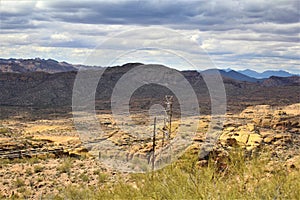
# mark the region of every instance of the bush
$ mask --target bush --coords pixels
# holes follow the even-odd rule
[[[270,160],[271,156],[267,154],[262,154],[251,159],[246,159],[242,151],[233,151],[225,162],[226,166],[226,170],[220,171],[213,159],[209,161],[208,167],[199,168],[195,162],[191,162],[191,158],[182,160],[153,173],[143,174],[131,174],[129,180],[120,180],[113,184],[108,182],[105,184],[100,184],[97,188],[80,186],[81,187],[67,187],[67,190],[62,192],[57,198],[69,199],[73,199],[78,196],[83,198],[87,197],[90,199],[250,199],[299,199],[300,195],[300,173],[298,169],[293,172],[288,172],[284,165],[275,169],[270,173],[267,165]]]
[[[38,173],[43,171],[44,167],[45,166],[39,165],[35,165],[34,168],[34,173]]]
[[[25,181],[19,178],[18,177],[14,183],[15,187],[19,188],[25,186]]]
[[[61,173],[70,173],[70,172],[72,165],[72,159],[70,158],[66,158],[62,161],[64,162],[58,167],[58,171]]]

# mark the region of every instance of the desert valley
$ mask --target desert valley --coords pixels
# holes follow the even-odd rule
[[[220,71],[225,86],[227,102],[226,111],[217,140],[203,157],[201,153],[209,137],[207,133],[212,119],[210,94],[201,73],[197,71],[172,71],[181,73],[194,89],[200,109],[200,115],[181,118],[180,103],[172,91],[165,87],[154,84],[146,84],[134,92],[129,103],[130,116],[133,124],[124,124],[129,127],[136,125],[135,133],[123,131],[115,120],[111,108],[111,97],[115,86],[122,76],[142,63],[130,63],[120,66],[106,68],[98,84],[95,96],[96,116],[103,133],[98,139],[108,141],[115,147],[124,151],[120,158],[134,163],[132,170],[136,165],[143,173],[133,173],[116,170],[126,166],[115,168],[100,160],[113,156],[110,151],[104,152],[95,152],[83,143],[74,123],[72,108],[72,90],[78,69],[91,70],[88,66],[78,66],[53,60],[33,59],[6,60],[2,59],[0,63],[0,84],[1,88],[0,103],[0,177],[0,197],[16,199],[126,199],[131,198],[142,199],[196,199],[295,199],[299,197],[300,167],[300,77],[296,75],[287,77],[272,76],[264,79],[255,79],[235,71]],[[191,142],[181,155],[173,162],[163,168],[153,171],[150,164],[139,163],[142,159],[150,161],[153,148],[158,152],[166,145],[171,144],[173,139],[183,135],[185,128],[196,126],[195,134],[185,136],[191,138]],[[174,95],[172,123],[170,127],[161,121],[156,122],[157,133],[155,147],[152,139],[153,123],[148,112],[152,105],[159,104],[165,109],[164,97]],[[167,139],[163,133],[165,127],[170,131]],[[157,114],[158,121],[164,117]],[[177,149],[171,149],[174,154]]]

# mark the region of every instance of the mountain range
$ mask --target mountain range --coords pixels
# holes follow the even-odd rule
[[[51,59],[42,59],[38,58],[32,59],[16,59],[12,58],[8,59],[0,59],[0,72],[24,73],[27,72],[35,72],[40,71],[50,73],[54,73],[72,71],[76,71],[80,68],[89,69],[95,68],[99,68],[99,66],[94,66],[78,65],[70,64],[66,62],[59,62],[55,60]],[[233,70],[229,68],[227,69],[223,69],[219,70],[222,75],[226,77],[234,79],[240,81],[254,82],[258,82],[263,81],[259,79],[263,79],[270,78],[271,76],[284,77],[289,77],[294,76],[297,74],[292,74],[283,70],[275,71],[270,70],[260,73],[250,69],[242,70]]]
[[[253,70],[248,69],[244,70],[239,70],[238,72],[247,76],[252,77],[257,79],[261,79],[268,78],[272,76],[283,77],[288,77],[296,75],[297,74],[292,74],[288,72],[282,70],[276,71],[272,70],[268,70],[261,73],[260,73]]]
[[[72,102],[72,94],[74,82],[76,78],[78,68],[74,67],[73,65],[56,62],[52,60],[38,60],[34,62],[40,63],[45,62],[49,65],[40,64],[38,68],[32,67],[33,63],[28,61],[31,67],[27,67],[25,71],[21,69],[22,65],[18,64],[18,68],[10,67],[10,71],[1,70],[0,75],[0,85],[1,89],[0,102],[0,108],[6,107],[11,107],[34,108],[38,109],[42,108],[53,109],[65,107],[71,112]],[[300,76],[284,77],[277,77],[273,76],[267,79],[260,80],[254,79],[232,70],[228,72],[220,71],[223,78],[227,99],[227,107],[229,112],[238,112],[250,105],[266,104],[271,105],[276,105],[298,103],[300,99]],[[95,98],[97,110],[110,110],[112,93],[115,86],[122,76],[132,69],[142,63],[129,63],[121,66],[108,67],[104,72],[98,84]],[[165,95],[174,95],[168,88],[154,84],[145,84],[134,92],[130,100],[130,105],[132,110],[141,109],[148,109],[155,103],[161,103]],[[172,73],[181,73],[191,85],[195,91],[202,113],[210,113],[210,97],[208,89],[204,80],[200,72],[194,71],[179,71],[172,68]],[[181,110],[175,97],[174,110]],[[62,70],[57,67],[61,65],[65,66]],[[171,74],[163,74],[162,77],[167,77]],[[89,72],[91,75],[95,74],[93,70]],[[19,70],[15,72],[10,72],[15,69]],[[54,67],[48,63],[54,63]],[[98,68],[98,70],[104,70],[104,68]],[[6,113],[1,111],[1,115]],[[164,66],[157,66],[160,67],[168,68]],[[12,66],[9,62],[7,65]],[[248,81],[244,81],[247,77]]]
[[[253,82],[258,82],[262,81],[262,80],[248,76],[242,73],[237,72],[237,71],[232,70],[228,71],[220,70],[218,71],[223,75],[221,76],[229,78],[240,81]]]

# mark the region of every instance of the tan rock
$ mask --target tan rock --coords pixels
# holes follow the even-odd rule
[[[264,142],[269,144],[270,143],[274,141],[275,139],[276,138],[272,135],[268,136],[262,140],[264,141]]]
[[[283,108],[283,111],[290,115],[300,115],[300,103],[296,104],[295,104],[287,106]]]
[[[278,140],[272,143],[275,145],[284,145],[284,141],[282,140]]]
[[[219,140],[225,141],[228,139],[226,138],[230,138],[231,137],[227,135],[229,134],[223,133],[222,133],[219,138]]]
[[[274,133],[273,132],[268,130],[269,131],[260,131],[260,135],[264,138],[268,137],[269,136],[274,135]]]
[[[263,120],[262,118],[261,126],[267,128],[271,127],[272,123],[271,124],[271,119],[268,119],[264,118]]]
[[[238,131],[240,132],[236,132],[232,137],[233,138],[235,138],[239,144],[246,144],[248,140],[249,134],[249,132],[245,131]]]
[[[229,127],[226,127],[224,130],[224,131],[229,132],[231,132],[235,130],[235,127],[231,127],[233,126]]]
[[[287,134],[278,134],[274,135],[274,138],[277,139],[291,140],[292,137],[291,134],[285,133]]]
[[[248,140],[247,145],[256,146],[260,145],[263,139],[262,139],[261,135],[254,133],[252,134],[250,134]]]
[[[255,124],[251,123],[250,123],[248,124],[247,125],[247,130],[251,132],[255,131],[256,129],[256,128]]]
[[[254,146],[247,146],[246,149],[248,151],[252,151],[256,149],[258,147]]]
[[[261,125],[262,119],[260,118],[254,117],[252,120],[254,124],[259,125]]]

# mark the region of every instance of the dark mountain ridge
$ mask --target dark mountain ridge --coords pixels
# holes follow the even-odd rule
[[[62,72],[77,71],[80,69],[90,70],[91,69],[98,69],[102,67],[96,66],[76,65],[65,62],[59,62],[55,60],[51,59],[43,59],[39,58],[31,59],[17,59],[13,58],[7,59],[0,59],[0,73],[4,73],[8,72],[13,73],[21,73],[38,72],[57,73]],[[269,70],[262,73],[259,73],[253,70],[248,69],[240,71],[236,71],[229,68],[224,70],[219,70],[223,77],[230,78],[238,81],[257,82],[262,82],[263,80],[272,76],[283,77],[289,77],[294,75],[283,70],[277,71],[273,71]],[[141,63],[129,63],[124,65],[123,64],[123,68],[129,67],[133,64],[143,64]]]
[[[220,69],[221,74],[225,77],[234,79],[235,80],[241,81],[254,82],[254,83],[257,82],[261,81],[261,80],[254,78],[248,76],[233,70],[228,71],[228,72],[221,70]]]
[[[57,73],[36,72],[22,73],[0,73],[0,85],[1,89],[0,102],[0,106],[16,106],[32,108],[49,108],[53,109],[64,107],[71,110],[72,102],[72,92],[75,78],[78,72],[74,71],[68,71]],[[226,91],[228,111],[233,112],[237,112],[250,105],[264,104],[275,105],[298,103],[300,98],[300,76],[285,78],[272,77],[261,82],[254,82],[238,81],[222,75]],[[117,67],[111,67],[106,69],[99,82],[96,92],[96,110],[109,110],[111,105],[111,94],[116,84],[123,75],[141,63],[130,63],[125,65]],[[147,84],[137,89],[132,96],[130,102],[131,109],[148,109],[155,103],[161,103],[165,95],[169,94],[173,94],[168,88],[154,84]],[[202,113],[210,113],[210,96],[205,83],[200,73],[196,71],[184,71],[180,72],[172,69],[172,73],[179,72],[189,81],[197,96]],[[178,102],[175,98],[175,103],[178,109]],[[92,70],[90,74],[94,74]]]

